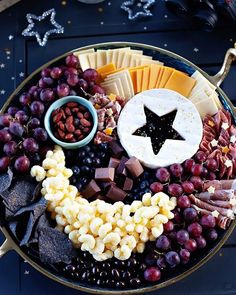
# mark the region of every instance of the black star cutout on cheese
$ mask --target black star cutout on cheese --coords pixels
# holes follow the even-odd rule
[[[146,137],[150,137],[154,154],[157,155],[159,152],[163,144],[165,143],[166,139],[182,140],[186,140],[172,127],[175,117],[176,117],[177,110],[175,110],[165,115],[160,117],[151,111],[151,110],[144,106],[144,110],[146,117],[146,121],[147,123],[142,127],[136,130],[133,134],[133,135]]]

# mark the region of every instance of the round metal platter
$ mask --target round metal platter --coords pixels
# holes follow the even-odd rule
[[[6,238],[5,244],[1,247],[3,254],[0,250],[0,257],[9,250],[15,250],[22,258],[26,260],[36,269],[48,277],[62,284],[75,289],[91,293],[100,294],[130,294],[145,293],[159,289],[170,285],[186,277],[196,270],[210,259],[223,245],[233,231],[236,224],[236,220],[234,220],[226,231],[220,230],[219,233],[219,237],[215,243],[213,244],[202,253],[190,261],[190,263],[184,266],[180,266],[175,269],[169,271],[163,275],[161,280],[156,284],[135,289],[122,290],[99,288],[95,286],[91,286],[87,284],[77,283],[62,276],[52,270],[41,264],[39,260],[33,258],[25,253],[17,244],[10,231],[4,226],[0,227]],[[34,84],[34,83],[39,76],[42,69],[46,67],[59,64],[68,54],[79,50],[83,50],[92,48],[99,49],[111,49],[123,47],[131,47],[132,49],[143,50],[144,54],[152,56],[155,59],[164,62],[165,66],[168,66],[184,72],[191,75],[197,70],[200,71],[211,83],[213,80],[210,76],[189,61],[178,55],[163,49],[143,44],[126,42],[110,42],[108,43],[96,44],[73,50],[49,62],[38,69],[23,81],[7,100],[2,109],[3,113],[10,103],[21,93]],[[236,113],[234,108],[228,97],[226,95],[218,86],[217,89],[223,107],[231,113],[234,123],[236,123]]]

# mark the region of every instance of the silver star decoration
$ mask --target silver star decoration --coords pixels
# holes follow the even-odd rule
[[[133,20],[141,16],[145,16],[144,17],[148,16],[152,16],[152,14],[149,9],[155,2],[155,0],[129,0],[131,1],[126,1],[121,5],[121,9],[122,9],[127,12],[128,12],[128,16],[129,20]],[[142,10],[143,11],[139,11],[134,14],[134,13],[131,7],[135,5],[136,3],[136,6],[141,8]]]
[[[19,75],[19,77],[24,77],[24,73],[22,72],[20,72]]]
[[[29,25],[28,26],[22,33],[23,36],[35,36],[40,46],[45,46],[48,40],[48,38],[51,34],[55,33],[56,34],[60,34],[64,33],[64,27],[63,27],[56,22],[55,19],[56,12],[54,8],[44,12],[41,16],[37,16],[33,14],[27,14],[26,17],[28,21]],[[51,24],[56,28],[48,30],[44,35],[42,39],[40,35],[39,32],[31,30],[35,27],[35,23],[34,20],[41,22],[43,20],[50,15],[50,20]]]
[[[1,95],[4,95],[6,92],[3,88],[0,92]]]
[[[1,63],[3,64],[0,64],[0,68],[3,68],[1,69],[5,68],[5,64]]]

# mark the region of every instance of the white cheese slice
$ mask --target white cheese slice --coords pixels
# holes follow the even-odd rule
[[[81,51],[79,50],[74,52],[73,54],[77,56],[77,57],[81,54],[90,53],[94,53],[95,51],[93,47],[92,49],[82,50]]]
[[[112,63],[116,65],[117,69],[118,67],[118,60],[120,52],[124,52],[129,50],[132,48],[128,47],[124,47],[124,48],[113,49],[112,51],[113,51],[112,59]]]
[[[88,53],[88,58],[90,65],[90,66],[92,69],[96,69],[97,67],[97,53]]]
[[[152,57],[151,56],[147,56],[138,54],[135,54],[131,53],[130,63],[130,67],[133,67],[141,65],[141,60],[143,59],[152,60]]]
[[[119,51],[117,61],[117,65],[116,65],[118,69],[122,67],[123,60],[126,53],[130,51],[130,48],[127,48],[127,49],[123,51]]]
[[[210,97],[207,98],[207,99],[199,101],[200,102],[195,103],[195,105],[201,116],[203,118],[208,114],[212,116],[216,114],[218,112],[218,108],[215,102],[214,98]]]
[[[203,131],[202,121],[196,108],[189,100],[178,93],[167,89],[151,89],[135,95],[132,99],[127,102],[120,115],[118,122],[118,134],[122,145],[130,157],[133,156],[137,157],[146,167],[153,168],[169,166],[174,163],[181,163],[190,158],[197,152],[200,143],[202,139]],[[186,140],[175,140],[167,139],[157,155],[154,154],[151,143],[151,139],[147,137],[136,136],[132,134],[139,128],[146,124],[146,119],[144,111],[144,105],[159,116],[162,116],[174,110],[178,110],[173,123],[173,128]]]
[[[116,81],[112,81],[114,82],[107,82],[101,83],[101,85],[105,90],[107,95],[110,95],[111,93],[113,94],[120,95],[118,89]]]
[[[163,67],[164,63],[156,60],[152,60],[144,58],[142,58],[139,63],[140,66],[144,65],[148,65],[153,64],[162,65]]]
[[[106,63],[108,64],[112,62],[113,50],[109,50],[111,49],[107,50],[106,51]]]
[[[97,50],[97,68],[101,67],[107,64],[106,59],[106,50]]]
[[[90,64],[88,57],[88,54],[86,53],[82,54],[81,54],[78,56],[80,64],[82,70],[85,71],[85,70],[90,68],[91,67]]]

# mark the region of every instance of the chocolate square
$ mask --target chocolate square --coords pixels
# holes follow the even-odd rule
[[[123,147],[116,141],[111,141],[109,144],[113,154],[115,157],[119,158],[124,151]]]
[[[126,192],[116,186],[111,186],[106,196],[110,199],[116,202],[119,201],[123,201],[127,194]]]
[[[109,161],[108,167],[111,167],[116,169],[119,165],[120,164],[120,160],[115,158],[111,157]]]
[[[133,180],[131,178],[127,177],[126,178],[123,185],[123,190],[126,191],[131,191],[133,187]]]
[[[115,172],[115,168],[109,167],[107,168],[96,168],[95,173],[95,180],[100,181],[107,182],[112,181],[114,180]]]
[[[127,175],[125,168],[126,167],[125,164],[128,160],[128,158],[123,156],[121,159],[119,164],[117,168],[116,169],[116,174],[120,175],[119,174]]]
[[[126,167],[133,177],[136,178],[140,176],[144,171],[144,170],[141,164],[137,158],[135,157],[131,157],[125,164]]]
[[[91,180],[84,190],[81,192],[83,197],[87,198],[88,199],[94,196],[100,192],[101,190],[100,188],[94,180]]]

